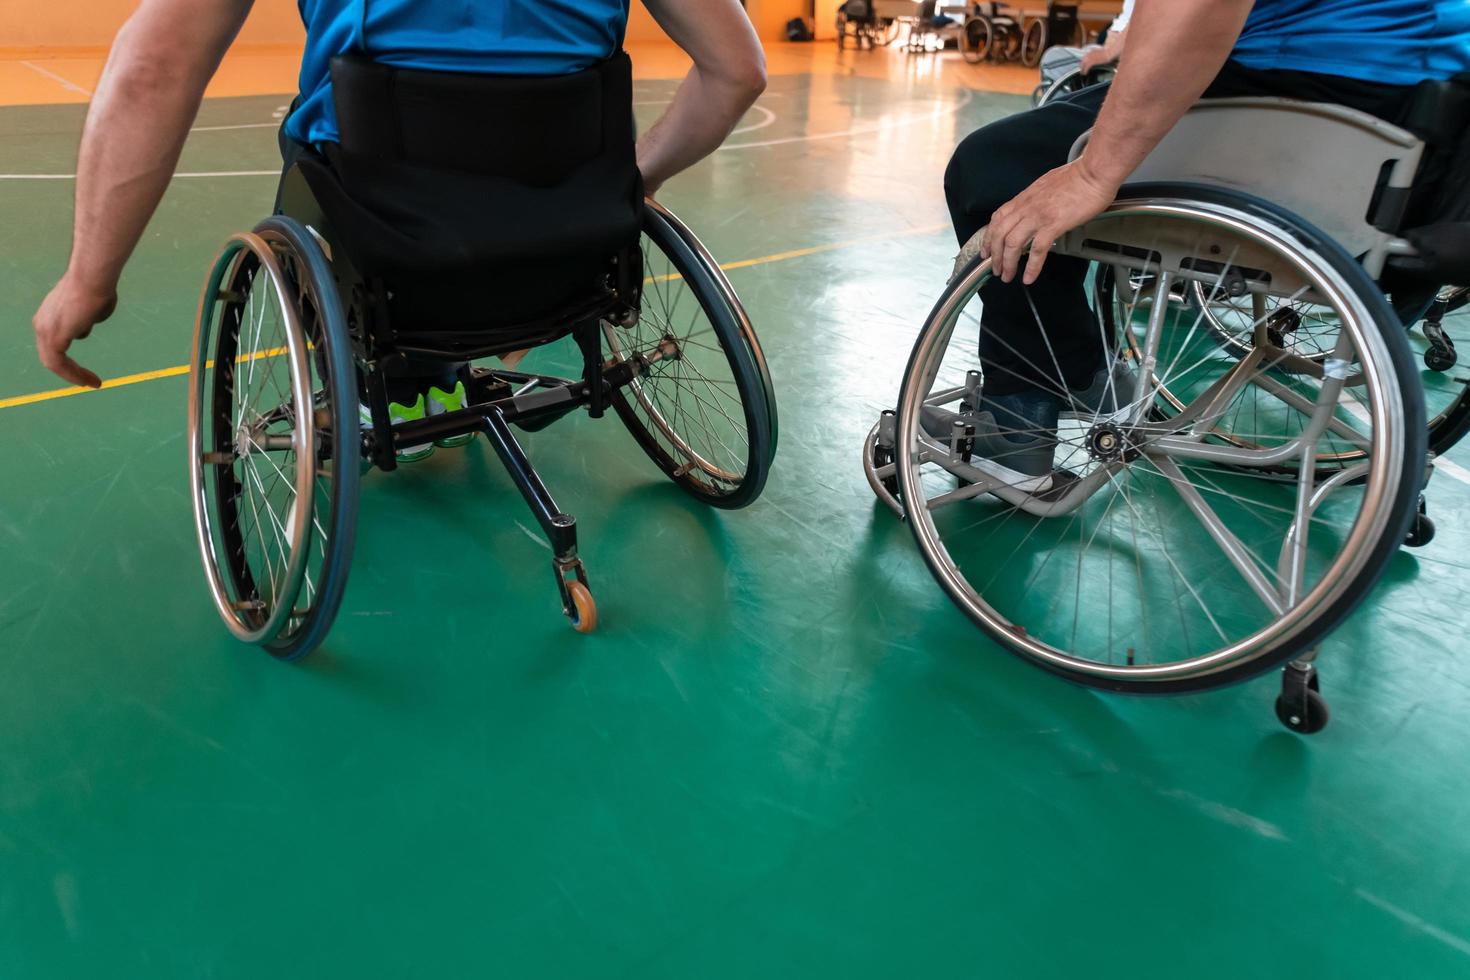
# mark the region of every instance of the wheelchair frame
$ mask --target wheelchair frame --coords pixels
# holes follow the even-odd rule
[[[244,582],[255,580],[243,551],[235,559],[220,552],[205,471],[215,471],[216,496],[223,480],[239,485],[232,466],[251,453],[221,445],[216,422],[216,449],[205,445],[203,408],[211,385],[209,351],[217,305],[245,302],[221,284],[247,253],[255,255],[281,304],[292,367],[293,413],[287,405],[250,424],[260,430],[225,436],[231,443],[296,453],[296,502],[324,462],[338,475],[354,456],[385,471],[397,468],[396,450],[469,433],[484,433],[546,535],[563,611],[580,633],[594,629],[597,614],[578,549],[576,520],[561,508],[533,467],[511,427],[534,431],[584,407],[595,418],[613,407],[644,450],[681,488],[714,507],[744,507],[759,497],[775,451],[776,422],[773,392],[758,339],[726,276],[695,237],[673,214],[652,200],[645,203],[644,233],[691,289],[732,372],[749,453],[736,474],[714,468],[654,407],[647,412],[662,433],[649,432],[636,411],[651,404],[642,384],[652,383],[663,363],[683,360],[682,337],[666,332],[656,344],[603,358],[602,341],[639,326],[645,285],[643,261],[637,242],[623,258],[605,292],[514,329],[515,344],[482,333],[452,345],[434,341],[438,334],[396,334],[390,327],[382,282],[365,282],[342,251],[335,255],[322,215],[298,170],[282,180],[281,215],[230,239],[206,285],[196,335],[190,417],[191,475],[199,539],[212,595],[221,616],[238,639],[267,646],[276,656],[294,660],[316,647],[331,624],[350,560],[351,534],[346,532],[335,591],[320,583],[307,613],[277,603],[268,610],[258,594],[232,596],[226,577],[242,592],[240,572],[221,573],[229,561],[245,562]],[[383,368],[406,355],[461,363],[467,407],[416,420],[391,422]],[[326,413],[340,422],[345,412],[339,405],[305,411],[315,396],[301,388],[308,364],[326,362],[350,350],[351,369],[333,367],[334,379],[355,373],[372,422],[358,434],[355,410],[349,423],[324,433],[319,422],[293,422],[289,438],[265,430],[279,420]],[[580,378],[468,365],[469,360],[547,343],[568,334],[575,339],[585,367]],[[286,299],[287,277],[265,235],[288,247],[319,300],[317,352],[308,356],[302,314]],[[311,531],[293,510],[290,517],[275,522],[276,534],[292,537],[282,590],[294,596],[304,572],[303,542],[312,543]],[[355,509],[356,465],[349,465],[352,504]],[[249,362],[286,351],[249,354]],[[698,480],[707,472],[713,479],[708,491]],[[354,434],[333,444],[337,430]]]

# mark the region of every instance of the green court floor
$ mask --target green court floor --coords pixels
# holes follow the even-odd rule
[[[566,977],[1470,977],[1470,664],[1463,655],[1470,591],[1470,473],[1450,466],[1430,486],[1440,537],[1425,551],[1397,556],[1383,588],[1333,639],[1321,659],[1333,725],[1307,741],[1283,731],[1271,713],[1274,677],[1210,695],[1150,701],[1098,695],[1049,677],[1001,652],[953,608],[926,571],[907,530],[875,503],[861,473],[859,447],[877,412],[894,400],[907,348],[951,268],[940,177],[952,145],[969,129],[1027,104],[917,78],[779,75],[732,144],[661,195],[726,263],[763,339],[781,401],[781,449],[765,497],[746,512],[709,512],[663,481],[615,419],[572,419],[526,440],[544,477],[576,516],[603,623],[593,637],[574,635],[560,614],[536,526],[485,443],[365,482],[353,580],[329,644],[305,663],[288,667],[228,639],[208,601],[196,553],[184,475],[185,380],[175,374],[100,392],[0,407],[0,978]],[[122,307],[78,355],[108,378],[183,365],[202,277],[224,236],[265,216],[273,193],[274,117],[285,96],[209,102],[184,155],[177,178],[125,279]],[[72,181],[15,177],[73,171],[80,107],[0,108],[0,403],[59,387],[33,360],[28,316],[66,260]],[[645,82],[637,89],[650,117],[675,83]]]

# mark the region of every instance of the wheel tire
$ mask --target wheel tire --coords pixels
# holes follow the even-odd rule
[[[692,496],[709,505],[727,509],[746,507],[760,496],[774,458],[778,433],[774,390],[759,342],[744,310],[724,274],[691,232],[669,211],[651,200],[644,211],[644,244],[666,257],[673,273],[658,276],[645,258],[644,319],[650,316],[649,306],[659,294],[662,281],[680,281],[690,287],[711,328],[710,333],[724,354],[743,414],[746,451],[738,481],[725,480],[699,464],[700,453],[677,445],[682,436],[664,415],[654,388],[657,364],[649,377],[620,388],[612,394],[611,404],[642,449],[667,476]],[[609,326],[603,331],[611,346],[620,328]],[[695,476],[701,474],[732,486],[718,486]],[[676,459],[671,451],[680,452],[684,458]]]
[[[345,459],[339,444],[334,451],[328,514],[322,524],[327,533],[312,615],[266,646],[271,655],[290,661],[299,660],[315,650],[327,636],[337,616],[346,589],[355,545],[356,518],[362,465],[360,447],[356,369],[347,327],[347,317],[333,278],[330,263],[315,236],[296,220],[279,214],[260,223],[254,230],[269,242],[281,242],[299,257],[321,298],[317,330],[308,332],[318,352],[318,371],[325,367],[333,381],[328,390],[334,432],[349,432],[353,454]]]
[[[1020,58],[1023,65],[1029,68],[1037,67],[1046,48],[1047,34],[1047,24],[1045,20],[1037,19],[1026,27],[1022,41]]]
[[[598,615],[595,601],[588,587],[579,581],[571,581],[566,584],[573,606],[573,613],[569,618],[573,629],[580,634],[590,634],[596,630],[598,622]]]
[[[989,21],[984,17],[972,16],[964,22],[961,34],[961,49],[964,60],[974,65],[984,61],[990,56],[993,39],[993,32]]]

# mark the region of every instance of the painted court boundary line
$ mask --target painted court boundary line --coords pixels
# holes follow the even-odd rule
[[[860,125],[841,131],[797,136],[758,141],[730,143],[720,146],[715,152],[726,152],[879,133],[922,123],[957,114],[973,101],[975,91],[965,88],[958,99],[928,111],[912,113],[895,119]],[[258,177],[280,177],[280,169],[174,173],[174,178]],[[33,180],[50,181],[75,179],[76,173],[27,174],[23,173],[0,173],[0,180]],[[761,121],[735,130],[731,136],[763,129],[776,121],[776,114],[762,106],[752,107],[766,115]],[[206,131],[255,128],[276,128],[280,124],[274,123],[197,127],[190,131]]]
[[[190,365],[177,365],[104,380],[100,389],[73,386],[0,399],[0,411],[69,397],[131,386],[147,382],[188,375]],[[949,229],[948,224],[938,224],[887,234],[868,236],[721,264],[720,269],[731,271],[786,261],[863,245],[935,234]],[[272,356],[272,351],[254,353],[247,357],[261,357]],[[664,281],[672,277],[658,277]]]

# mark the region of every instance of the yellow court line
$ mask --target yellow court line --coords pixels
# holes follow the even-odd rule
[[[184,375],[190,372],[190,365],[180,365],[172,367],[123,376],[103,381],[99,389],[77,386],[58,389],[32,394],[0,399],[0,410],[109,389],[125,387],[145,382]],[[282,347],[253,353],[236,359],[236,363],[247,363],[251,361],[279,356],[287,352],[287,348]],[[206,361],[206,368],[213,368],[213,359]]]
[[[134,385],[189,374],[190,365],[179,365],[105,380],[99,389],[75,386],[0,399],[0,410],[24,406],[52,400]],[[750,259],[721,264],[720,268],[729,271],[785,261],[863,245],[933,234],[948,228],[947,224],[937,224],[896,233],[868,236],[788,251]],[[286,352],[283,347],[252,354],[238,360],[242,362],[259,358],[278,356]],[[648,278],[647,282],[665,282],[680,278],[678,273]],[[208,361],[206,366],[213,367],[213,361]]]

